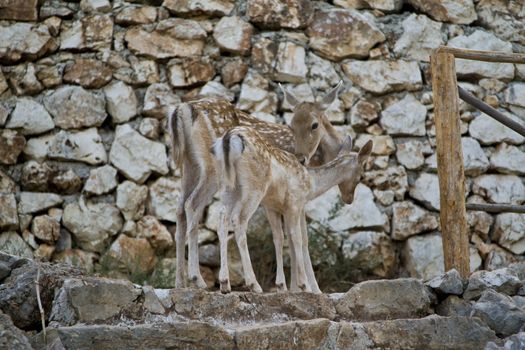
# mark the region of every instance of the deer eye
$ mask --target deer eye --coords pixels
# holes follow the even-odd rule
[[[318,123],[316,122],[312,124],[312,130],[314,130],[318,128]]]

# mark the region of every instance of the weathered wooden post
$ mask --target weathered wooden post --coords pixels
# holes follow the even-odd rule
[[[469,255],[469,243],[465,204],[465,183],[459,114],[459,102],[454,55],[437,49],[431,57],[431,69],[435,119],[437,150],[437,159],[440,194],[440,217],[445,267],[446,271],[453,268],[457,269],[462,277],[468,277],[470,272]]]

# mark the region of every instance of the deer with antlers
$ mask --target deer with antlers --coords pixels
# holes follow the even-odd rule
[[[305,228],[302,223],[306,203],[322,194],[332,187],[344,181],[353,183],[355,188],[360,179],[362,167],[372,150],[372,141],[364,145],[358,153],[352,152],[352,141],[350,135],[345,138],[335,159],[322,166],[314,168],[306,168],[291,154],[272,145],[253,128],[245,127],[236,127],[227,131],[225,135],[215,143],[212,152],[223,170],[224,178],[224,187],[221,199],[224,208],[218,233],[220,245],[221,266],[219,276],[221,291],[226,292],[230,290],[227,260],[227,228],[232,225],[241,255],[241,259],[249,258],[246,236],[248,222],[260,203],[268,211],[274,212],[283,216],[284,228],[291,242],[290,248],[295,258],[295,270],[298,288],[303,291],[312,291],[307,279],[303,252],[308,251],[307,242],[303,239]],[[255,276],[249,276],[253,278],[245,283],[254,283]],[[248,263],[243,260],[243,266]]]
[[[188,276],[191,284],[200,288],[207,288],[199,270],[197,238],[197,226],[202,217],[204,208],[208,205],[219,188],[218,169],[209,151],[214,141],[228,130],[239,125],[249,126],[254,128],[274,146],[295,153],[294,136],[302,141],[300,128],[304,120],[314,132],[315,136],[314,141],[302,147],[319,147],[320,161],[333,159],[340,147],[342,141],[322,112],[336,99],[341,83],[326,95],[320,103],[310,105],[316,113],[314,117],[320,123],[314,128],[309,119],[304,117],[309,103],[299,103],[297,98],[285,91],[285,95],[290,103],[304,113],[299,113],[291,128],[284,125],[264,122],[236,109],[226,101],[218,99],[204,99],[179,105],[171,115],[168,123],[173,145],[173,157],[176,165],[182,170],[182,189],[177,212],[177,227],[175,236],[177,253],[176,287],[184,287],[185,251],[186,236],[188,238]],[[267,215],[273,232],[277,250],[282,248],[277,246],[283,234],[281,215],[267,210]],[[344,201],[351,201],[355,187],[354,183],[344,182],[339,185]],[[319,291],[308,254],[305,259],[309,283],[314,291]],[[278,262],[276,283],[279,289],[286,290],[282,259]],[[254,273],[248,258],[242,261],[250,266],[243,266],[246,276]],[[296,288],[295,277],[295,269],[292,269],[292,280],[291,289]],[[255,291],[262,291],[256,281],[250,288]],[[305,228],[304,214],[302,224]],[[309,155],[316,150],[306,152]]]

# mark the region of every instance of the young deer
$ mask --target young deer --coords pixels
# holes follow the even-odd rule
[[[201,288],[207,287],[199,272],[197,238],[197,226],[201,219],[205,207],[210,204],[219,187],[216,167],[208,151],[214,141],[232,127],[242,125],[256,128],[262,136],[277,147],[291,152],[295,151],[294,136],[301,138],[300,133],[285,125],[264,122],[233,107],[229,102],[219,99],[208,98],[192,102],[180,104],[170,116],[168,123],[173,145],[173,157],[176,165],[182,171],[182,187],[180,200],[177,211],[177,227],[175,237],[177,253],[176,288],[185,286],[183,275],[185,268],[185,243],[188,236],[188,276],[191,284]],[[266,210],[267,215],[274,237],[274,241],[283,235],[281,214]],[[277,262],[277,271],[276,284],[280,290],[286,290],[286,286],[282,260]],[[316,109],[328,107],[337,97],[340,84],[327,94]],[[319,291],[309,257],[306,257],[308,278],[313,290]],[[321,154],[333,154],[332,148],[340,148],[342,137],[336,146],[336,138],[329,143],[321,143],[320,148],[325,144],[331,149],[322,150]],[[355,185],[347,184],[349,196],[353,195]],[[299,128],[302,124],[296,121],[292,127]],[[298,101],[290,94],[289,100],[293,98],[292,102]],[[251,269],[251,265],[244,267],[246,271]],[[256,284],[255,291],[261,290]],[[292,264],[295,257],[292,252]],[[317,147],[320,143],[311,145]]]
[[[304,240],[305,229],[303,221],[305,204],[343,181],[354,183],[354,188],[359,182],[364,162],[372,151],[372,141],[367,142],[359,153],[351,152],[352,140],[349,136],[345,139],[336,158],[323,166],[315,168],[306,168],[291,154],[272,145],[253,128],[245,127],[236,127],[227,131],[225,135],[214,144],[212,152],[224,174],[223,191],[221,198],[223,208],[218,236],[219,235],[221,263],[219,278],[222,292],[230,292],[229,275],[227,263],[227,228],[231,225],[234,230],[236,239],[244,265],[250,259],[246,239],[246,229],[249,221],[260,203],[268,211],[281,214],[284,220],[284,228],[291,242],[290,250],[295,254],[296,263],[297,285],[300,290],[312,291],[306,275],[304,252],[308,252],[308,239]],[[255,280],[255,275],[245,282],[249,285]],[[282,255],[282,237],[278,243]]]

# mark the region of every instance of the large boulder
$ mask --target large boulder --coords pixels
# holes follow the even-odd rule
[[[50,115],[42,105],[34,100],[29,98],[21,98],[17,100],[16,106],[11,115],[5,127],[11,129],[17,129],[22,135],[32,135],[44,133],[53,129],[55,125]]]
[[[459,24],[469,24],[476,20],[477,16],[473,1],[471,0],[408,0],[408,3],[413,6],[418,10],[429,15],[431,17],[438,21]]]
[[[271,29],[287,28],[296,29],[304,27],[307,23],[312,13],[313,8],[308,0],[294,0],[278,3],[268,0],[248,0],[246,7],[246,14],[251,22],[261,27]]]
[[[388,280],[379,280],[362,282],[354,286],[342,297],[337,302],[335,306],[338,314],[347,319],[368,321],[385,319],[408,318],[416,318],[425,316],[431,313],[431,303],[433,298],[430,292],[421,281],[411,278]]]
[[[127,124],[117,126],[116,135],[110,151],[110,161],[121,173],[129,179],[141,184],[147,179],[152,172],[155,172],[163,175],[167,174],[169,170],[167,164],[166,147],[162,144],[148,139],[141,135]]]
[[[384,94],[390,92],[403,91],[407,90],[412,91],[421,89],[422,83],[422,76],[417,62],[412,62],[400,60],[396,61],[388,61],[373,60],[369,61],[352,61],[342,64],[343,70],[351,81],[366,90],[375,94]]]
[[[22,60],[34,60],[41,57],[51,51],[55,46],[55,41],[50,35],[48,27],[44,25],[34,25],[30,23],[24,23],[20,22],[9,25],[0,26],[0,62],[7,64],[12,64]]]
[[[132,27],[127,30],[124,38],[127,43],[130,50],[137,55],[149,57],[155,59],[162,59],[176,57],[183,57],[200,56],[203,52],[205,40],[207,34],[199,25],[196,21],[177,18],[172,18],[159,22],[154,30],[148,31],[138,26]]]
[[[441,31],[442,23],[434,21],[423,15],[418,15],[413,13],[402,22],[403,30],[403,35],[399,38],[394,47],[394,51],[397,55],[421,61],[429,62],[433,50],[443,44],[443,36]]]
[[[385,41],[385,36],[370,18],[357,11],[348,9],[335,9],[327,11],[317,11],[314,16],[306,32],[310,39],[309,45],[318,55],[334,61],[338,61],[345,58],[364,58],[368,57],[370,49],[379,43]]]
[[[63,215],[63,224],[73,235],[74,239],[78,246],[85,250],[93,252],[102,252],[107,248],[110,238],[118,233],[122,227],[123,221],[117,208],[110,204],[103,203],[82,205],[75,203],[66,205]]]
[[[47,94],[44,99],[44,105],[53,117],[56,126],[63,129],[77,129],[85,127],[100,126],[104,121],[107,116],[106,109],[106,104],[102,93],[95,91],[94,92],[88,91],[78,86],[69,86],[65,85]]]
[[[100,51],[111,48],[113,37],[113,18],[109,15],[102,15],[96,14],[92,15],[84,16],[80,19],[76,21],[68,23],[64,22],[60,35],[60,48],[63,50],[72,50],[76,51],[81,50],[96,50]]]

